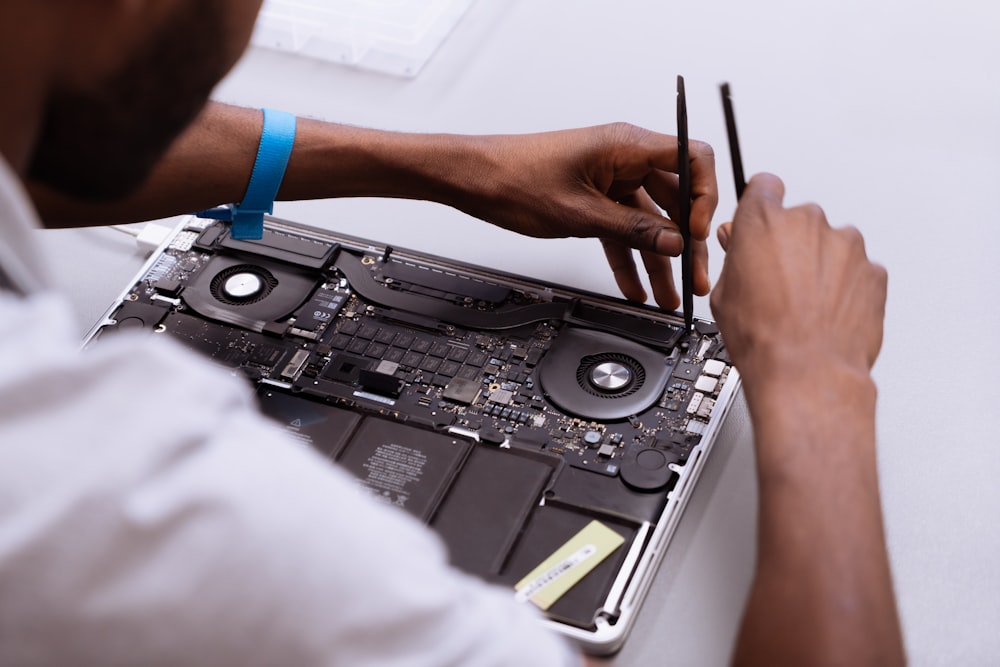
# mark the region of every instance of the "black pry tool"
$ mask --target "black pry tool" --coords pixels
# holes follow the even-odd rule
[[[720,87],[727,129],[727,134],[737,201],[741,198],[746,185],[736,125],[729,84],[724,82]]]
[[[683,241],[682,260],[682,305],[686,331],[691,331],[693,327],[693,251],[691,239],[690,220],[692,192],[689,153],[689,145],[687,121],[686,99],[683,76],[677,75],[677,123],[679,196],[677,224]]]

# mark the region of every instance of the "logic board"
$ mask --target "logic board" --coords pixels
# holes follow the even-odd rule
[[[545,611],[550,623],[594,653],[614,651],[624,638],[740,381],[714,323],[697,319],[692,331],[673,313],[275,219],[268,219],[261,241],[235,240],[225,224],[191,218],[184,222],[90,336],[90,346],[120,330],[140,329],[175,339],[253,382],[262,410],[283,424],[290,434],[356,475],[360,491],[417,516],[443,537],[454,565],[487,580],[511,587],[594,518],[624,537],[625,543]]]

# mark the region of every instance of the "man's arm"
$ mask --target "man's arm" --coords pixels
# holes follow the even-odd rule
[[[831,229],[820,209],[814,205],[788,209],[782,207],[783,185],[777,177],[763,175],[751,180],[732,223],[721,227],[719,237],[728,254],[711,306],[742,379],[754,429],[760,494],[757,569],[734,655],[736,664],[815,664],[898,665],[905,661],[881,519],[875,452],[875,387],[869,372],[881,347],[886,288],[886,271],[868,261],[861,236],[855,229]]]
[[[600,238],[620,288],[628,299],[646,299],[631,251],[640,250],[657,302],[670,309],[679,303],[670,273],[669,256],[680,253],[682,243],[676,225],[658,210],[676,211],[677,194],[677,139],[624,124],[528,135],[469,136],[465,135],[394,133],[302,119],[279,196],[283,200],[362,196],[380,196],[429,200],[448,205],[497,225],[527,235],[548,238],[575,236]],[[195,211],[243,199],[261,134],[262,112],[212,103],[174,144],[142,188],[126,200],[105,204],[75,200],[36,184],[29,188],[45,224],[55,227],[139,221]],[[691,142],[691,164],[693,193],[691,227],[695,245],[697,294],[708,294],[706,238],[717,200],[713,153],[705,143]]]

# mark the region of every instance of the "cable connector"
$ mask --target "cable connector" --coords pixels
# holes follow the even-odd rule
[[[137,247],[144,253],[148,255],[158,249],[168,237],[172,230],[170,227],[154,223],[147,223],[141,231],[136,236]]]

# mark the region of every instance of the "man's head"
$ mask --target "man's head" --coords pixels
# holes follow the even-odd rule
[[[85,199],[115,199],[136,190],[171,143],[202,109],[213,87],[239,58],[249,38],[261,0],[42,0],[59,22],[60,37],[52,44],[58,47],[34,145],[28,160],[28,177],[65,193]]]

